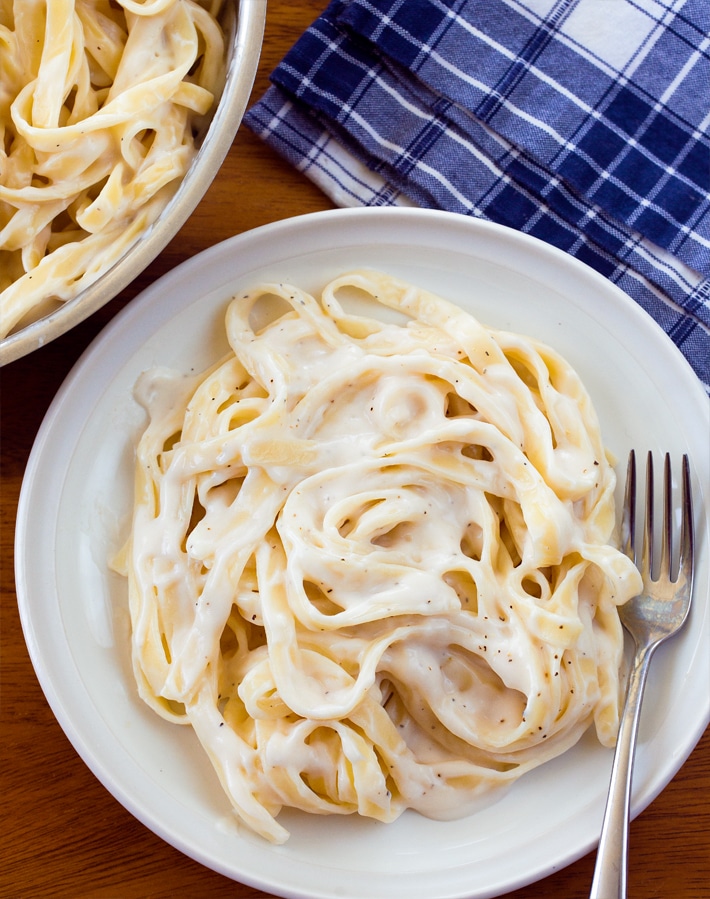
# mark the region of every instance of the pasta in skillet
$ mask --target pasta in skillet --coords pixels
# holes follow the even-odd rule
[[[439,819],[465,815],[486,796],[571,747],[591,724],[603,745],[613,745],[618,725],[622,637],[617,608],[639,589],[640,576],[628,558],[609,544],[614,524],[614,472],[605,454],[593,405],[573,369],[552,350],[532,339],[490,329],[443,299],[383,274],[363,271],[343,275],[325,286],[320,300],[289,284],[264,284],[232,301],[225,318],[231,353],[202,376],[183,378],[161,369],[143,375],[136,392],[150,416],[138,448],[133,526],[121,563],[129,581],[134,669],[141,697],[168,720],[192,725],[240,818],[269,841],[283,842],[289,834],[275,818],[282,807],[393,820],[407,807]],[[404,325],[346,311],[345,296],[353,291],[409,317]],[[277,299],[287,310],[259,324],[260,308]]]
[[[0,0],[0,315],[0,338],[36,319],[77,295],[116,262],[154,221],[167,204],[196,153],[194,133],[200,118],[211,109],[225,75],[225,40],[217,19],[221,2],[198,0],[48,0],[44,2]]]

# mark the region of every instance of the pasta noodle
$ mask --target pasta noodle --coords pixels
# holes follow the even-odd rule
[[[613,546],[615,473],[606,456],[594,410],[578,376],[562,358],[535,340],[486,327],[444,299],[379,272],[343,274],[326,285],[319,300],[290,284],[264,284],[232,300],[226,315],[230,354],[197,378],[160,369],[144,374],[135,390],[150,419],[138,446],[133,522],[121,563],[128,577],[134,669],[141,697],[161,716],[193,727],[240,818],[266,839],[281,843],[289,834],[275,818],[282,807],[393,820],[407,807],[439,820],[466,814],[527,771],[569,749],[593,723],[602,744],[613,745],[618,727],[622,634],[616,607],[638,591],[641,577],[628,558]],[[407,317],[405,322],[387,321],[387,315],[352,311],[352,296]]]
[[[116,262],[155,220],[167,204],[196,154],[194,134],[199,121],[212,107],[225,75],[225,39],[217,20],[221,1],[195,0],[0,0],[0,338],[77,295]]]

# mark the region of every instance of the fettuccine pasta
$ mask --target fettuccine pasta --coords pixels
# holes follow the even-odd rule
[[[578,376],[562,358],[535,340],[488,328],[444,299],[377,272],[354,272],[327,283],[320,301],[293,285],[265,284],[232,300],[225,319],[231,353],[202,376],[181,377],[161,369],[143,375],[136,391],[150,418],[137,450],[135,506],[123,563],[128,576],[134,669],[141,697],[166,719],[193,726],[238,816],[266,839],[280,843],[289,835],[275,818],[283,806],[321,814],[359,814],[389,823],[407,807],[439,820],[464,815],[497,790],[572,746],[591,724],[605,747],[614,744],[618,725],[622,634],[616,607],[638,591],[641,577],[626,556],[613,547],[615,473],[606,456],[594,410]],[[350,311],[344,299],[351,293],[408,317],[403,324]],[[278,303],[286,310],[265,319],[263,308]]]
[[[0,338],[76,296],[116,262],[155,220],[167,204],[196,153],[195,134],[200,118],[210,111],[223,84],[226,64],[224,35],[217,20],[221,0],[13,0],[0,1]]]

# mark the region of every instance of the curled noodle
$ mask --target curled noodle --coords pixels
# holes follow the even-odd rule
[[[201,118],[211,110],[223,83],[226,66],[225,37],[216,18],[221,4],[190,0],[116,0],[49,0],[45,3],[0,0],[0,338],[68,301],[91,284],[131,247],[166,207],[197,152],[196,135]]]
[[[463,816],[485,797],[572,746],[591,725],[604,745],[613,745],[618,725],[622,634],[616,607],[638,591],[639,574],[613,545],[615,473],[607,458],[591,402],[575,371],[552,350],[532,339],[488,328],[441,298],[378,272],[353,272],[327,283],[319,300],[290,284],[264,284],[232,301],[225,320],[231,353],[202,376],[184,379],[160,370],[145,375],[137,390],[151,417],[138,449],[134,517],[125,556],[133,630],[133,660],[141,695],[161,716],[194,727],[239,817],[268,840],[281,843],[289,834],[275,819],[282,806],[323,814],[354,813],[391,822],[407,807],[438,819]],[[405,325],[346,311],[340,298],[353,291],[408,317]],[[280,301],[286,310],[265,324],[255,325],[255,309]]]

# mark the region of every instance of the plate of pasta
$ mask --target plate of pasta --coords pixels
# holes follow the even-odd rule
[[[415,209],[350,209],[304,216],[260,228],[213,247],[159,280],[116,317],[77,363],[46,416],[28,466],[18,512],[15,565],[23,627],[40,683],[60,723],[84,761],[121,803],[171,845],[226,876],[283,897],[493,897],[531,882],[589,852],[599,835],[624,678],[624,640],[615,608],[638,589],[638,573],[614,544],[623,463],[630,448],[689,453],[697,498],[698,571],[693,611],[684,631],[656,655],[642,718],[633,795],[634,815],[651,802],[679,769],[710,720],[708,570],[708,401],[695,375],[655,323],[616,288],[575,260],[525,235],[465,217]]]
[[[242,3],[175,0],[99,0],[53,0],[44,5],[9,1],[0,10],[3,84],[0,93],[0,127],[4,140],[0,170],[0,364],[8,363],[64,333],[114,297],[154,259],[191,214],[216,175],[239,126],[255,76],[263,35],[266,1]]]

